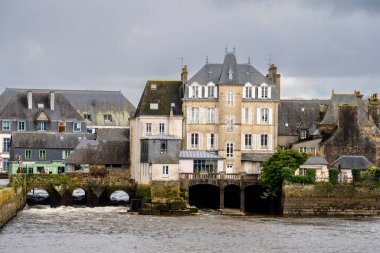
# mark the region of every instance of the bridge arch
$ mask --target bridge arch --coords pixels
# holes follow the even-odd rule
[[[121,190],[116,190],[111,193],[109,199],[109,203],[112,205],[125,205],[129,204],[130,199],[130,195],[125,191]]]
[[[239,209],[240,207],[240,201],[241,187],[236,184],[229,184],[224,187],[224,207],[226,208],[230,208]]]
[[[38,188],[29,188],[29,190],[27,193],[26,199],[26,203],[29,205],[50,205],[50,195],[46,189],[40,187]]]
[[[246,186],[244,191],[245,197],[245,212],[247,213],[264,214],[274,214],[272,210],[273,206],[273,204],[271,198],[263,198],[265,190],[262,186],[258,185],[249,185],[251,186]]]
[[[200,208],[219,209],[220,205],[220,187],[215,185],[207,184],[195,184],[197,185],[193,185],[189,186],[189,204],[197,207]]]
[[[71,195],[72,199],[72,204],[75,205],[86,205],[87,203],[87,194],[85,189],[81,188],[76,188],[72,191]]]

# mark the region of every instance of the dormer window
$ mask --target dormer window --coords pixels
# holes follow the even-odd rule
[[[104,122],[107,123],[112,123],[112,115],[108,114],[105,114],[104,117]]]
[[[38,103],[37,106],[38,109],[44,109],[44,104],[42,103]]]
[[[150,103],[150,110],[158,110],[158,103]]]
[[[250,99],[254,98],[254,88],[252,84],[248,83],[246,83],[243,88],[243,98]]]
[[[42,122],[38,122],[38,131],[46,131],[47,129],[47,122],[45,121],[40,121]]]
[[[300,139],[306,139],[307,135],[307,131],[305,130],[301,130],[300,133]]]
[[[261,87],[261,96],[262,94],[261,98],[268,98],[268,87],[264,86],[265,87]]]
[[[92,121],[92,119],[91,114],[84,114],[84,119],[87,121]]]
[[[217,98],[217,88],[213,82],[209,82],[205,88],[205,97],[208,98]]]
[[[230,67],[228,72],[228,76],[229,80],[232,80],[233,78],[233,72],[231,66]]]
[[[258,87],[258,98],[266,99],[270,99],[271,97],[271,87],[270,87],[265,83],[264,83],[259,86],[261,87]]]
[[[151,84],[151,90],[156,90],[157,89],[157,85],[155,84]]]

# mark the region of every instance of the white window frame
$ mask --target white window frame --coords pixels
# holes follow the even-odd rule
[[[269,90],[268,86],[261,86],[261,98],[267,99],[268,98],[269,98],[268,94]]]
[[[9,153],[10,151],[11,142],[11,138],[3,138],[3,152],[5,153]]]
[[[227,158],[233,158],[234,156],[234,144],[231,142],[227,142],[226,149],[226,154]]]
[[[210,123],[215,123],[215,108],[208,108],[207,111],[207,122]]]
[[[17,121],[17,131],[25,131],[26,129],[26,121],[24,120],[19,120],[21,121]],[[20,124],[24,126],[21,128],[20,129]]]
[[[152,135],[152,123],[146,123],[146,135]]]
[[[44,149],[40,149],[39,152],[39,160],[46,160],[47,154],[46,155],[46,150]]]
[[[107,123],[112,123],[112,115],[110,114],[104,114],[104,122]]]
[[[307,135],[307,130],[301,130],[300,133],[300,139],[306,139]]]
[[[194,123],[199,123],[199,111],[200,111],[198,107],[192,107],[191,110],[191,122]]]
[[[227,95],[227,105],[229,106],[233,106],[234,104],[234,95],[232,90],[228,90]]]
[[[268,134],[261,134],[260,137],[260,145],[261,149],[266,150],[267,150],[269,146],[268,147],[269,142],[269,138]]]
[[[229,115],[228,117],[227,115],[227,131],[229,132],[233,132],[234,130],[234,123],[233,116]]]
[[[70,155],[72,151],[70,150],[63,150],[62,153],[62,158],[63,160],[67,158],[68,156],[69,158],[69,154]]]
[[[81,122],[73,122],[73,132],[81,132]]]
[[[192,149],[193,147],[194,149],[199,148],[199,134],[197,133],[191,133],[190,143]]]
[[[227,164],[226,167],[226,173],[229,173],[230,170],[233,174],[233,172],[234,168],[232,164]]]
[[[42,121],[38,122],[38,131],[47,131],[47,122],[45,121]]]
[[[164,135],[165,133],[165,123],[159,123],[159,133],[160,135]]]
[[[245,149],[250,150],[248,149],[252,149],[252,141],[253,139],[252,134],[245,134],[244,139],[244,143],[245,141],[244,145]]]
[[[269,124],[269,108],[260,108],[260,123],[263,124]]]
[[[300,147],[299,150],[300,153],[307,153],[307,147]]]
[[[167,165],[163,165],[162,170],[162,176],[165,177],[169,177],[169,166]]]
[[[2,130],[5,131],[10,131],[11,129],[11,121],[9,120],[3,120],[2,123]]]

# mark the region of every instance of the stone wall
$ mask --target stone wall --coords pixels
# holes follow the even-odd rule
[[[297,184],[287,185],[283,186],[283,216],[341,216],[346,215],[350,216],[361,215],[380,215],[380,189],[370,190],[367,188],[354,187],[353,185],[339,185],[333,186],[327,183],[320,183],[322,184],[310,185],[301,185]]]
[[[16,216],[18,210],[21,210],[25,205],[25,199],[23,195],[24,195],[21,187],[16,190],[12,188],[8,188],[0,189],[0,228],[1,228],[10,220],[15,216]]]

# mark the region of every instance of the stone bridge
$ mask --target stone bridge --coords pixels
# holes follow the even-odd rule
[[[121,190],[127,193],[131,199],[136,195],[137,184],[130,176],[129,170],[125,169],[110,169],[105,173],[95,174],[74,172],[62,174],[33,174],[15,175],[13,176],[22,180],[27,192],[33,189],[37,188],[46,190],[49,195],[50,207],[56,207],[62,205],[73,205],[73,191],[78,188],[83,189],[85,193],[86,205],[92,207],[97,206],[101,206],[109,204],[110,196],[115,190]]]
[[[242,212],[246,211],[247,196],[247,192],[252,187],[260,185],[259,178],[259,174],[233,173],[235,174],[217,173],[180,173],[180,186],[182,191],[185,192],[185,197],[190,204],[200,205],[204,204],[208,207],[213,208],[239,208]],[[199,203],[199,200],[204,196],[208,195],[209,191],[211,193],[205,201],[210,201],[210,206],[207,206],[207,203]]]

